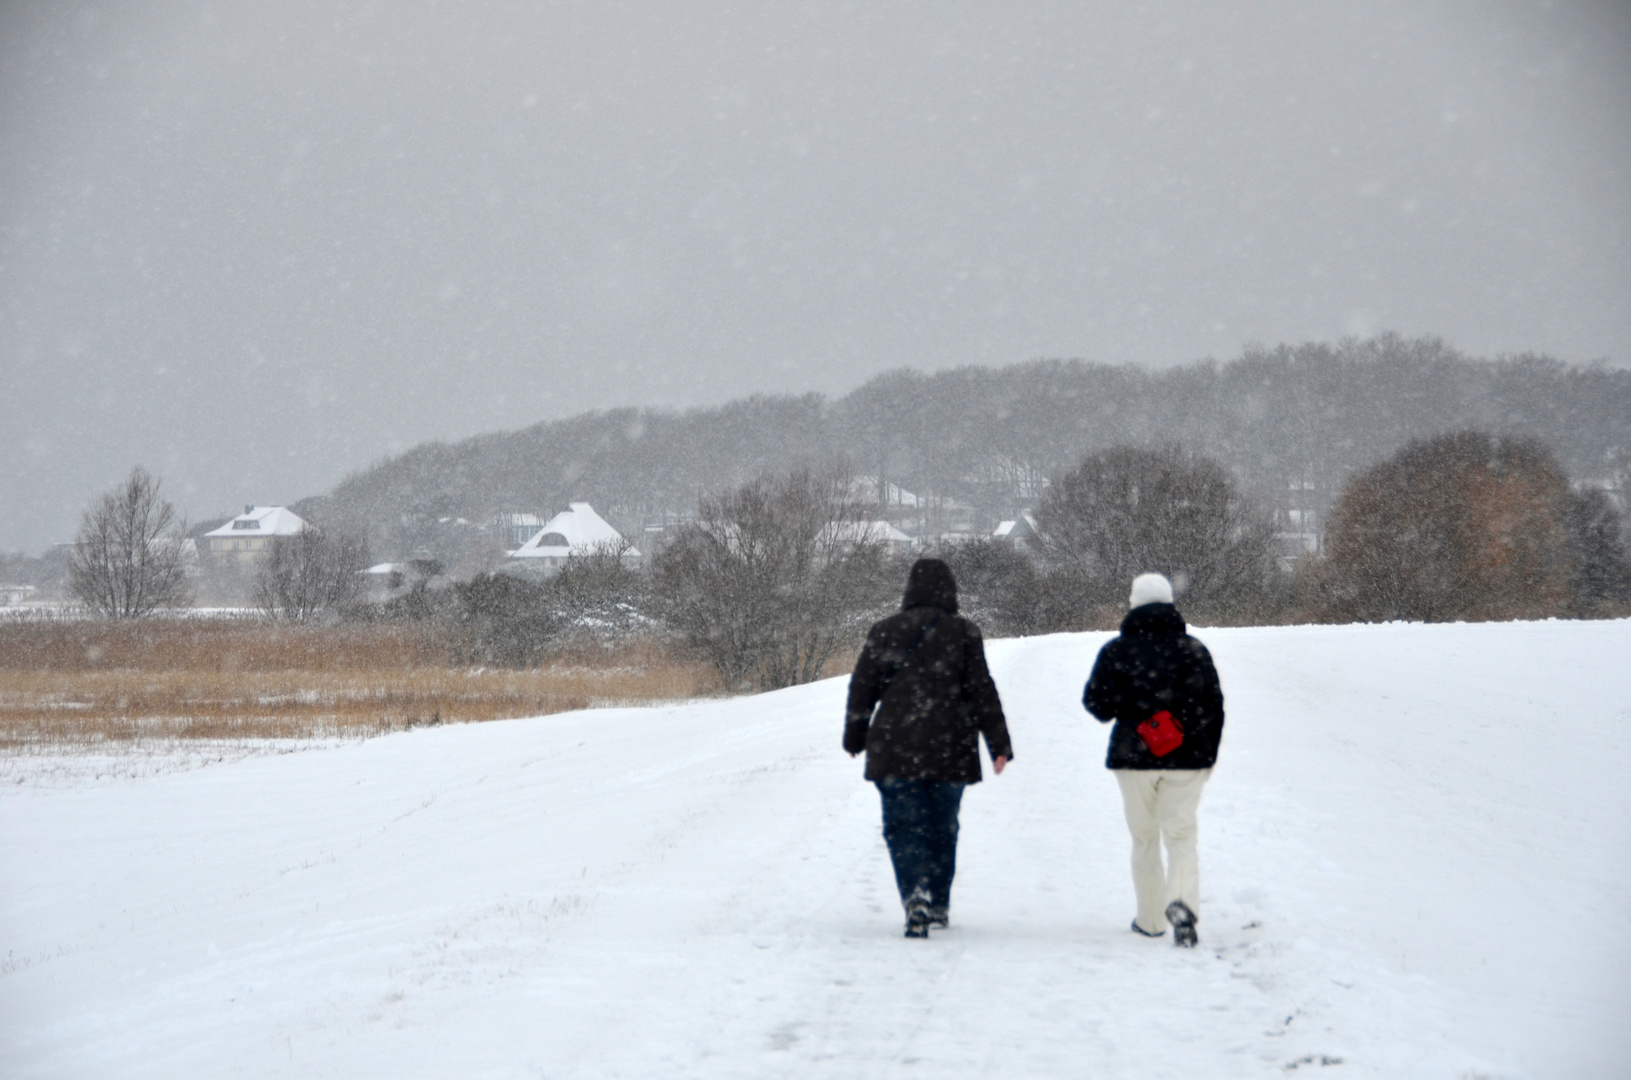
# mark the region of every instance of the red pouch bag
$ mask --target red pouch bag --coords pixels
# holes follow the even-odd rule
[[[1182,728],[1169,711],[1162,710],[1138,726],[1136,731],[1155,757],[1163,757],[1175,750],[1182,744],[1183,738]]]

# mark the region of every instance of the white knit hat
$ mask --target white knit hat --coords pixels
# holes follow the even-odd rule
[[[1129,604],[1130,608],[1135,608],[1152,603],[1173,603],[1173,592],[1171,583],[1164,575],[1157,573],[1146,573],[1138,576],[1133,580]]]

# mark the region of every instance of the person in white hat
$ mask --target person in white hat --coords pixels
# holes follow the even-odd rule
[[[1135,578],[1120,633],[1101,649],[1084,692],[1084,707],[1102,722],[1114,722],[1105,764],[1117,778],[1132,839],[1132,870],[1138,909],[1131,928],[1143,936],[1161,937],[1170,923],[1177,946],[1192,947],[1197,943],[1200,912],[1197,811],[1202,791],[1215,763],[1224,723],[1223,696],[1215,667],[1206,646],[1188,633],[1186,623],[1175,606],[1171,582],[1162,574],[1146,573]]]

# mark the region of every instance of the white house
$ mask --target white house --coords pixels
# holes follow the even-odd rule
[[[626,542],[620,533],[596,513],[590,504],[583,502],[572,502],[569,509],[552,518],[522,546],[509,553],[513,560],[539,560],[532,564],[551,571],[557,569],[572,555],[582,556],[615,549]],[[633,563],[640,559],[639,549],[629,545],[622,553],[623,560]]]
[[[0,606],[17,606],[25,604],[34,600],[38,594],[37,586],[26,584],[0,584]]]
[[[205,534],[208,554],[214,558],[244,562],[255,562],[268,556],[274,539],[296,536],[306,529],[306,522],[284,506],[262,507],[247,505],[244,512],[220,527]]]

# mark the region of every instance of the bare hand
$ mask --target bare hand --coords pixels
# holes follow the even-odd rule
[[[998,756],[993,759],[993,768],[995,773],[999,775],[1003,772],[1005,767],[1008,762],[1009,758],[1005,756]]]

